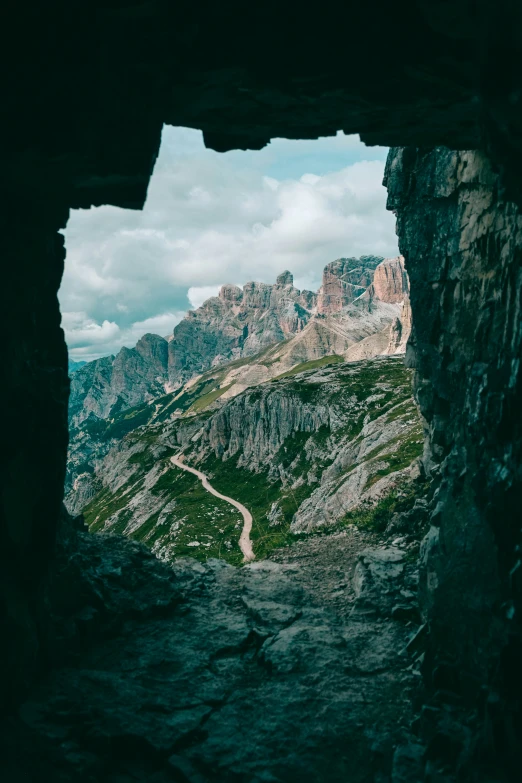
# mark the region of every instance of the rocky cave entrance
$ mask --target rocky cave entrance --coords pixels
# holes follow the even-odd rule
[[[80,282],[66,272],[61,298],[68,338],[80,357],[110,344],[115,315],[125,309],[125,292],[114,293],[119,251],[128,278],[133,251],[153,281],[159,240],[169,254],[157,285],[164,291],[170,266],[189,268],[189,283],[196,283],[197,244],[233,259],[213,273],[218,280],[231,269],[243,286],[189,287],[189,297],[206,299],[175,326],[171,339],[149,333],[116,354],[71,367],[70,444],[65,503],[92,562],[101,561],[95,579],[113,579],[130,555],[136,579],[130,598],[147,608],[118,645],[118,663],[104,642],[77,681],[78,698],[87,708],[84,727],[72,742],[78,747],[114,738],[113,718],[105,712],[103,691],[120,668],[135,668],[135,694],[125,698],[113,681],[121,715],[115,731],[139,736],[151,749],[153,760],[136,759],[138,774],[218,780],[233,774],[240,779],[365,779],[390,767],[392,750],[410,729],[412,696],[419,679],[419,650],[406,651],[419,629],[416,558],[427,515],[427,481],[421,469],[422,427],[411,389],[411,372],[403,364],[409,329],[409,285],[382,187],[385,154],[342,135],[316,144],[337,155],[337,171],[312,172],[314,142],[301,142],[309,157],[287,159],[292,142],[273,141],[271,169],[292,165],[297,176],[267,177],[256,152],[255,191],[243,167],[234,172],[228,155],[198,151],[212,162],[211,181],[195,155],[176,158],[176,145],[197,133],[167,129],[166,156],[161,150],[143,214],[104,208],[74,215],[65,233],[69,261]],[[33,731],[48,733],[57,698],[71,715],[79,708],[68,675],[45,690],[45,719],[30,720]],[[93,279],[100,323],[66,307],[68,301],[78,302],[88,280]],[[233,230],[221,238],[210,208],[228,211],[226,188],[235,172]],[[83,757],[71,774],[123,764],[120,750],[102,761],[96,748],[94,765]],[[269,278],[286,265],[292,257],[302,278],[317,274],[316,291],[296,286],[289,270]],[[243,254],[259,268],[265,282],[243,282],[238,269]],[[167,565],[146,587],[141,578],[158,568],[134,542],[142,543]],[[196,220],[196,251],[188,254],[187,224]],[[236,731],[250,714],[249,734],[238,744]],[[277,746],[292,742],[295,751],[283,760]],[[161,314],[132,324],[166,324]],[[237,237],[243,204],[248,231]],[[207,220],[212,228],[210,240],[199,238]],[[118,224],[103,233],[103,216]],[[140,297],[149,295],[140,270]],[[156,616],[158,599],[166,613],[163,621]],[[88,594],[91,580],[76,574]],[[106,297],[99,278],[108,279]]]
[[[73,212],[65,232],[67,256],[60,295],[66,339],[70,347],[69,453],[64,502],[71,515],[82,513],[91,531],[124,534],[145,544],[163,560],[189,555],[204,562],[216,556],[238,566],[244,558],[263,560],[299,535],[354,527],[354,521],[383,532],[396,506],[404,511],[415,496],[408,476],[422,452],[422,429],[410,391],[411,375],[395,357],[403,356],[410,330],[409,286],[403,259],[399,257],[393,216],[385,209],[386,192],[382,186],[387,149],[365,147],[357,137],[338,136],[311,141],[274,140],[263,151],[218,153],[205,148],[200,133],[189,129],[166,128],[143,212],[104,207]],[[187,471],[196,469],[212,481],[209,489]],[[229,500],[210,494],[216,490]]]
[[[293,13],[274,26],[278,8],[235,8],[240,32],[221,9],[171,8],[164,4],[98,3],[81,11],[58,3],[10,9],[16,83],[7,93],[8,135],[4,165],[7,192],[5,246],[6,383],[2,385],[5,447],[2,453],[1,562],[4,639],[1,685],[10,714],[2,734],[6,779],[32,778],[36,770],[58,780],[266,780],[319,779],[323,771],[375,780],[514,780],[519,769],[521,613],[520,551],[521,455],[520,297],[522,268],[520,246],[520,4],[432,3],[389,4],[377,2],[311,16]],[[347,665],[337,624],[325,628],[288,582],[275,603],[270,573],[250,568],[251,582],[238,585],[227,568],[210,573],[203,565],[174,574],[133,542],[101,548],[61,512],[67,443],[67,360],[56,297],[63,267],[63,243],[57,231],[66,224],[69,209],[97,204],[142,207],[163,122],[202,128],[206,144],[214,149],[259,149],[271,138],[328,135],[340,127],[370,142],[394,146],[385,171],[389,207],[397,212],[399,244],[410,276],[414,332],[410,341],[415,393],[428,429],[425,465],[433,483],[427,509],[430,526],[421,546],[419,594],[422,623],[411,650],[423,680],[408,734],[371,736],[367,726],[379,724],[378,695],[357,693],[369,708],[360,721],[339,701],[336,677],[356,678],[370,689],[389,669],[379,671],[379,648],[367,659],[353,647],[351,659],[374,668],[369,678]],[[289,706],[277,737],[262,704],[255,711],[256,728],[238,756],[236,737],[253,724],[252,700],[237,698],[251,687],[253,672]],[[233,646],[202,636],[198,649],[183,646],[198,611],[192,600],[205,595],[217,620],[237,634]],[[315,672],[305,670],[311,653],[322,658],[322,670],[335,674],[312,708],[325,731],[307,743],[302,705],[318,687]],[[197,699],[190,674],[176,697],[168,687],[186,661],[206,674]],[[303,729],[304,755],[284,728],[286,719]],[[355,29],[350,58],[366,68],[347,70],[345,31]],[[270,748],[271,769],[257,759],[256,735]],[[275,643],[262,668],[256,662],[270,636]],[[249,623],[233,599],[238,593],[247,599]],[[390,39],[401,54],[389,67]],[[368,571],[382,568],[382,561],[363,564]],[[303,687],[294,701],[296,671]],[[322,753],[337,767],[322,767]],[[146,668],[135,667],[143,652]]]

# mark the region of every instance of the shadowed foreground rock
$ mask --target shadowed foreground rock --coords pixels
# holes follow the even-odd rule
[[[306,540],[284,552],[283,562],[264,561],[238,569],[215,560],[203,565],[191,559],[177,560],[171,568],[160,563],[140,545],[125,539],[80,534],[74,544],[79,552],[65,565],[54,587],[55,595],[69,602],[55,619],[56,657],[68,647],[69,655],[33,692],[2,731],[5,780],[102,781],[246,781],[332,781],[388,780],[395,746],[406,736],[411,715],[409,700],[416,678],[404,648],[417,626],[408,620],[391,620],[392,606],[408,595],[413,617],[416,574],[403,549],[366,549],[353,580],[358,554],[371,539],[367,534],[345,533]],[[379,590],[366,564],[369,556],[379,563]]]
[[[448,694],[447,703],[467,698],[479,719],[457,730],[442,708],[427,704],[420,721],[431,740],[428,777],[438,783],[444,778],[433,773],[434,758],[443,757],[446,770],[456,770],[470,732],[477,746],[488,751],[494,781],[519,778],[521,616],[520,517],[522,481],[520,289],[521,285],[520,214],[504,198],[522,203],[521,5],[511,0],[484,1],[322,4],[316,12],[305,12],[303,3],[226,4],[101,2],[67,4],[55,0],[45,3],[8,3],[8,86],[3,105],[6,118],[3,169],[5,198],[3,245],[2,311],[6,325],[3,356],[0,542],[2,635],[0,693],[3,704],[20,701],[41,661],[51,623],[45,600],[62,499],[67,445],[67,359],[56,294],[63,268],[63,238],[55,233],[66,224],[69,208],[103,204],[142,206],[164,122],[203,129],[206,144],[217,150],[260,147],[273,137],[308,138],[343,131],[358,132],[367,143],[414,145],[423,149],[405,151],[391,199],[399,214],[400,244],[411,280],[418,397],[429,427],[430,453],[441,462],[441,485],[426,546],[425,585],[430,644],[424,674],[433,695]],[[38,755],[41,779],[54,751],[35,737],[19,751],[20,766]],[[431,154],[426,149],[444,143],[455,149],[481,148],[482,162],[463,156],[447,161],[444,150]],[[403,767],[415,767],[418,751],[413,745],[402,752]],[[87,702],[76,716],[77,734],[85,733]],[[78,751],[65,724],[59,731],[73,756]],[[140,742],[126,733],[122,742],[128,755]],[[117,721],[113,741],[102,744],[117,759]],[[23,770],[10,770],[6,780],[23,780]],[[129,637],[124,634],[117,650],[122,657]],[[103,773],[114,781],[132,773]],[[12,733],[9,760],[17,748]],[[154,772],[133,775],[152,780]]]
[[[522,653],[521,509],[522,505],[522,379],[521,366],[522,216],[516,204],[506,199],[497,174],[482,152],[438,150],[393,149],[388,156],[385,180],[388,190],[388,208],[398,211],[397,230],[411,284],[413,328],[406,355],[407,364],[415,368],[414,391],[428,431],[423,463],[435,486],[430,518],[431,528],[422,548],[421,607],[430,629],[423,674],[430,694],[429,719],[421,716],[421,733],[429,745],[428,757],[440,759],[447,770],[471,776],[470,758],[480,765],[480,775],[472,780],[517,780],[521,773],[522,683],[519,672]]]

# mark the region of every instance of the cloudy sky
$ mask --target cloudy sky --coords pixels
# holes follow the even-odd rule
[[[381,185],[387,149],[362,145],[357,136],[339,135],[314,141],[274,140],[261,151],[218,153],[205,149],[200,131],[165,126],[160,152],[142,213],[110,206],[73,211],[65,232],[67,255],[60,297],[64,328],[72,359],[87,360],[117,352],[122,345],[133,346],[146,331],[167,335],[190,307],[197,307],[227,281],[241,285],[248,280],[271,282],[285,268],[293,272],[297,287],[318,289],[324,264],[341,256],[356,256],[367,253],[388,256],[397,254],[394,217],[385,210],[386,191]]]

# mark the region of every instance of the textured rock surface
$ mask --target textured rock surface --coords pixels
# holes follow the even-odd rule
[[[387,260],[378,266],[382,258],[365,256],[358,259],[340,259],[326,266],[323,273],[323,284],[319,294],[308,291],[300,291],[293,286],[293,275],[287,270],[279,275],[274,285],[250,282],[242,288],[229,284],[222,286],[218,296],[209,299],[197,310],[188,312],[186,318],[175,327],[170,340],[151,334],[144,335],[134,349],[122,348],[116,357],[104,357],[76,368],[72,379],[69,412],[74,442],[77,438],[76,429],[89,419],[107,419],[122,411],[161,396],[167,390],[178,389],[197,374],[235,359],[256,354],[275,344],[297,336],[311,324],[303,338],[271,358],[281,364],[273,369],[272,376],[298,363],[333,353],[344,354],[351,344],[382,329],[398,318],[399,312],[382,306],[382,302],[395,303],[404,300],[381,284],[378,294],[371,289],[370,298],[351,307],[353,300],[371,286],[376,266],[393,280],[395,260]],[[385,352],[379,343],[372,343],[372,355]],[[332,322],[324,321],[325,314],[335,316]],[[243,389],[252,383],[243,378]],[[322,320],[318,323],[315,313],[319,310]]]
[[[238,781],[352,781],[361,783],[390,774],[393,747],[407,736],[411,712],[409,697],[417,680],[404,649],[418,625],[391,618],[392,597],[407,589],[415,603],[416,575],[405,550],[396,549],[392,570],[380,568],[380,591],[361,588],[355,567],[359,557],[383,559],[371,536],[346,531],[343,535],[303,543],[282,551],[276,559],[237,569],[215,560],[204,565],[188,559],[178,561],[170,568],[161,565],[138,544],[116,537],[78,536],[73,560],[62,563],[53,590],[59,599],[54,618],[61,665],[38,685],[13,719],[1,726],[2,767],[7,780],[100,781]]]
[[[189,312],[184,320],[175,327],[173,339],[169,343],[169,376],[171,387],[175,388],[195,374],[207,370],[210,366],[257,353],[271,345],[293,337],[292,344],[273,354],[272,359],[284,359],[282,363],[286,370],[294,364],[333,353],[344,354],[350,345],[378,331],[398,317],[400,313],[381,305],[402,303],[407,295],[408,283],[401,261],[373,256],[357,258],[342,258],[327,264],[323,271],[322,285],[318,293],[300,291],[293,286],[293,276],[288,270],[279,275],[275,285],[250,282],[241,288],[231,285],[223,286],[218,297],[211,298],[195,311]],[[376,268],[380,274],[378,288],[373,290],[372,283]],[[368,297],[352,305],[367,290]]]
[[[323,315],[329,315],[339,312],[347,305],[352,303],[372,282],[376,267],[382,261],[382,257],[364,256],[359,259],[353,258],[341,258],[327,265],[323,272],[322,285],[318,295],[317,312]]]
[[[481,153],[398,149],[390,153],[387,165],[388,206],[397,212],[399,240],[411,281],[413,333],[406,357],[415,370],[415,392],[428,429],[426,461],[439,485],[431,511],[432,529],[423,547],[422,608],[430,628],[424,673],[430,693],[447,690],[471,711],[479,703],[478,715],[453,740],[452,765],[465,767],[475,749],[481,756],[481,765],[491,764],[497,779],[512,779],[520,759],[515,737],[521,735],[520,706],[522,697],[518,667],[521,633],[520,531],[522,439],[520,411],[522,402],[520,292],[522,288],[522,219],[516,205],[499,198],[499,180]],[[439,709],[437,721],[425,732],[433,745],[447,746],[451,708]]]
[[[383,358],[353,364],[339,363],[290,375],[238,395],[214,411],[162,420],[161,407],[148,425],[129,434],[98,460],[94,474],[73,495],[75,510],[80,510],[78,494],[86,497],[88,487],[97,492],[85,506],[85,517],[92,530],[124,533],[148,544],[163,560],[189,554],[204,560],[218,555],[238,563],[238,514],[200,489],[198,482],[170,465],[169,456],[183,449],[187,462],[210,476],[217,490],[244,503],[254,516],[253,546],[257,557],[271,552],[274,534],[282,541],[290,534],[330,528],[344,522],[346,515],[366,503],[372,505],[410,484],[410,468],[422,452],[422,430],[411,392],[411,379],[400,358]]]
[[[404,299],[402,306],[400,315],[392,323],[389,330],[389,339],[386,354],[406,353],[407,344],[411,334],[412,324],[412,318],[411,303],[408,295]]]
[[[438,376],[434,419],[452,414],[448,432],[436,432],[448,447],[454,432],[468,433],[464,446],[471,454],[470,465],[508,453],[510,465],[520,466],[520,434],[514,413],[521,408],[514,361],[517,341],[507,342],[515,324],[513,299],[519,261],[507,264],[508,231],[513,236],[513,220],[499,204],[503,188],[521,204],[522,140],[520,117],[521,5],[510,1],[441,3],[430,0],[393,4],[376,1],[364,4],[323,4],[320,14],[302,12],[302,3],[292,4],[284,15],[280,4],[232,6],[234,25],[222,5],[116,4],[10,3],[5,21],[10,43],[4,49],[11,78],[3,97],[5,142],[3,146],[4,206],[2,312],[7,326],[3,344],[1,496],[2,639],[2,690],[16,698],[34,670],[49,617],[43,602],[56,533],[67,449],[67,361],[56,296],[63,265],[63,240],[56,232],[66,224],[69,208],[102,204],[141,207],[165,122],[204,129],[205,142],[216,149],[258,148],[272,137],[303,138],[332,134],[339,128],[360,134],[367,143],[431,146],[444,143],[456,149],[484,148],[502,176],[489,192],[490,216],[496,214],[505,226],[488,235],[484,222],[473,219],[484,210],[476,201],[466,225],[447,216],[461,197],[440,195],[433,199],[420,234],[425,238],[453,226],[457,233],[444,235],[456,245],[460,231],[472,232],[480,223],[485,237],[476,243],[489,267],[475,280],[489,295],[485,303],[480,292],[460,297],[456,280],[446,275],[447,261],[437,254],[432,276],[419,286],[419,295],[432,280],[446,291],[455,283],[454,315],[462,319],[466,337],[462,344],[455,331],[440,354],[443,373],[437,370],[436,328],[424,343],[436,369],[424,368],[422,377]],[[494,496],[482,466],[473,503],[478,519],[513,520],[519,505],[516,488]],[[479,365],[468,367],[470,329],[491,318],[489,333],[501,336],[487,354],[480,334],[474,334]],[[487,416],[482,430],[467,419],[475,401],[497,410],[502,398],[506,404],[497,424]],[[509,556],[500,559],[500,580],[507,592],[516,587],[517,572],[508,585]],[[491,388],[498,383],[498,393],[477,394],[481,362]],[[351,29],[350,57],[365,68],[346,68],[346,31]],[[478,554],[477,572],[466,569],[470,591],[474,578],[482,585]],[[430,321],[438,323],[433,298],[425,302]],[[508,651],[498,672],[518,658]],[[445,493],[441,513],[456,505]],[[499,710],[509,724],[516,707]],[[498,552],[506,553],[513,542],[501,539]],[[404,752],[400,767],[415,759],[415,753]],[[447,731],[437,743],[452,750]],[[390,41],[394,41],[401,56],[390,58]],[[465,368],[452,383],[462,355]],[[488,564],[493,556],[491,547],[483,554]],[[462,478],[467,492],[471,471]],[[518,732],[497,730],[495,737]],[[494,693],[487,709],[494,714]]]
[[[146,334],[138,342],[134,349],[122,348],[116,357],[109,356],[88,363],[74,372],[71,382],[71,390],[69,406],[69,415],[72,428],[77,427],[92,415],[96,418],[108,418],[116,411],[128,408],[158,396],[164,393],[168,375],[168,343],[164,338],[153,334]]]
[[[402,303],[409,292],[409,287],[408,280],[404,264],[404,258],[400,255],[399,257],[385,260],[376,267],[373,277],[373,281],[370,288],[371,295],[385,302],[394,303]]]
[[[300,331],[310,319],[314,303],[293,286],[293,277],[290,272],[284,272],[274,285],[256,282],[248,282],[241,288],[228,284],[222,287],[218,297],[212,297],[196,310],[188,312],[186,317],[174,329],[173,338],[169,343],[169,380],[172,388],[177,388],[196,374],[206,370],[214,364],[222,364],[228,361],[253,354]]]
[[[223,285],[218,296],[208,300],[176,327],[168,346],[164,338],[146,334],[133,350],[122,349],[116,358],[108,357],[87,364],[73,378],[70,405],[71,428],[66,483],[66,505],[71,514],[81,511],[79,496],[86,497],[93,491],[89,487],[95,466],[114,442],[131,428],[147,422],[154,414],[154,406],[148,410],[140,405],[161,397],[167,385],[166,366],[168,361],[171,381],[181,398],[198,384],[208,392],[212,390],[205,380],[216,382],[219,404],[250,387],[266,382],[297,365],[332,355],[354,361],[382,354],[403,353],[410,328],[401,320],[398,290],[380,287],[380,294],[394,302],[382,301],[376,296],[371,283],[376,268],[392,279],[396,260],[366,256],[359,259],[340,259],[324,267],[322,290],[334,291],[336,279],[341,291],[354,286],[345,280],[352,279],[367,285],[356,289],[365,295],[352,302],[352,294],[338,297],[330,315],[316,313],[318,294],[294,289],[292,273],[282,272],[273,286],[260,283],[247,283],[243,289],[233,285]],[[199,377],[194,372],[216,366]],[[407,278],[404,274],[404,298],[407,294]],[[233,357],[241,357],[226,364]]]

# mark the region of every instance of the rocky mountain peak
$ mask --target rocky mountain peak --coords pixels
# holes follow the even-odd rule
[[[156,334],[148,333],[141,337],[136,345],[135,350],[143,359],[158,362],[165,371],[168,353],[168,343],[166,339]]]
[[[403,256],[398,256],[394,258],[385,259],[376,267],[370,292],[371,295],[374,296],[382,301],[394,304],[403,302],[408,297],[409,287],[408,277],[405,268],[404,260]]]
[[[233,284],[223,284],[219,292],[219,297],[222,301],[231,303],[236,304],[240,303],[243,297],[243,293],[242,289],[238,286]]]
[[[276,285],[280,286],[284,286],[288,285],[293,286],[294,280],[293,274],[290,271],[286,270],[277,276],[276,281]]]
[[[326,265],[323,271],[322,285],[318,294],[317,311],[320,315],[331,315],[339,312],[361,295],[372,282],[375,269],[383,259],[376,256],[364,256],[360,258],[340,258]]]
[[[399,308],[407,299],[408,281],[402,257],[387,259],[377,256],[364,256],[359,258],[339,258],[325,266],[320,292],[300,291],[294,286],[292,273],[288,270],[281,272],[273,284],[251,281],[240,287],[230,283],[222,286],[218,295],[205,301],[201,307],[190,311],[174,329],[170,341],[156,334],[145,334],[134,348],[123,348],[116,356],[90,362],[72,375],[70,414],[74,427],[89,417],[106,418],[114,412],[145,402],[180,387],[197,374],[234,360],[255,355],[271,346],[290,341],[284,361],[289,365],[333,354],[346,355],[350,360],[383,353],[403,352],[409,334],[411,318],[408,307]],[[391,326],[390,334],[382,332]]]

